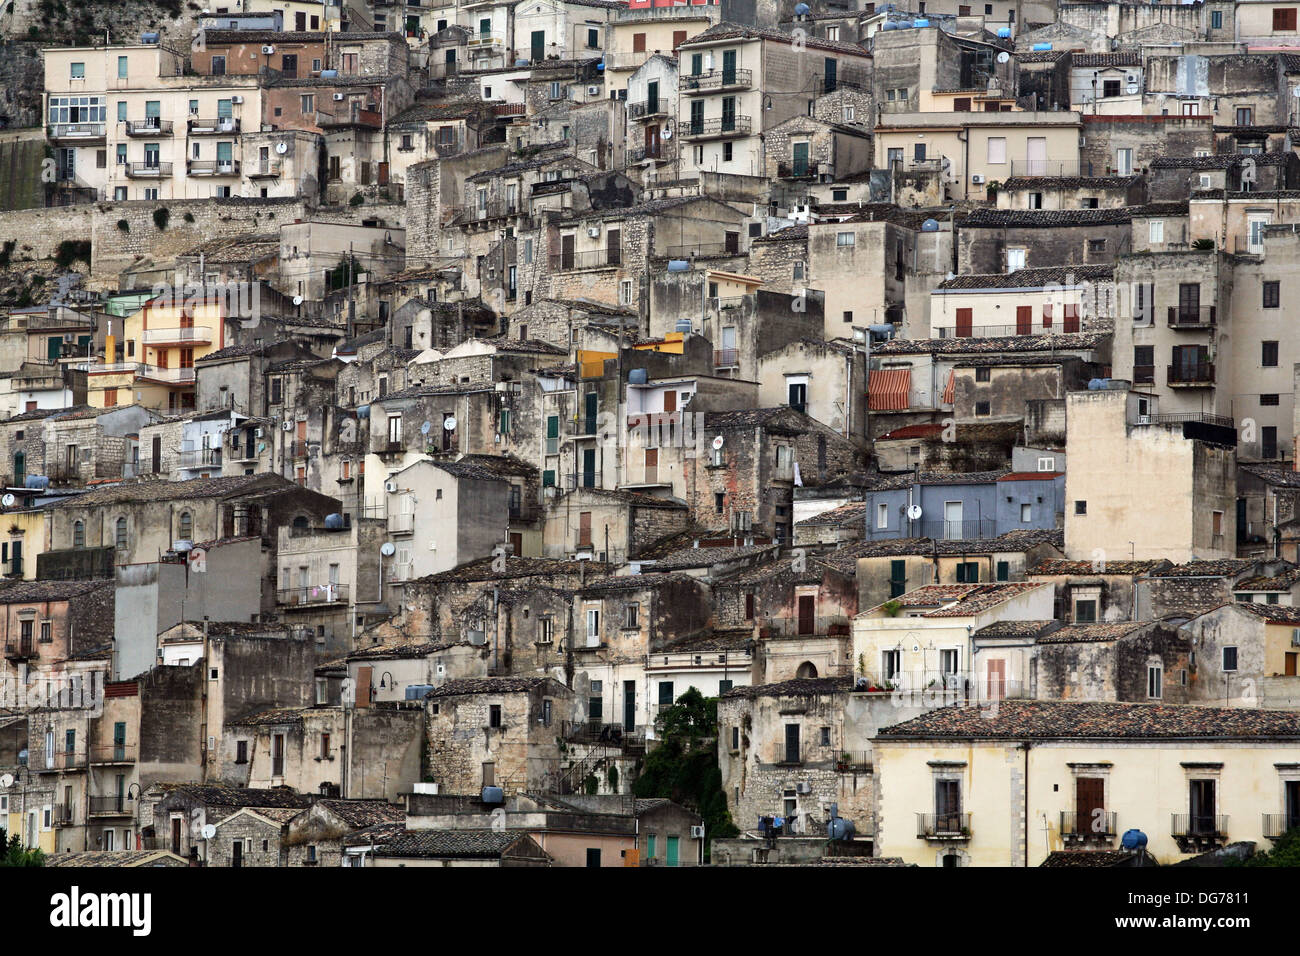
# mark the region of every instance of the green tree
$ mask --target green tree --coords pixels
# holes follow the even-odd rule
[[[44,854],[40,849],[25,850],[19,837],[16,833],[9,839],[6,853],[0,859],[0,867],[40,867],[44,865]]]
[[[735,836],[739,832],[730,817],[722,787],[717,755],[717,699],[707,699],[693,686],[656,719],[656,733],[662,743],[648,754],[633,788],[635,796],[668,798],[698,813],[703,819],[707,839]],[[710,852],[706,843],[706,858]]]
[[[1275,842],[1272,850],[1257,853],[1242,865],[1249,867],[1300,867],[1300,828],[1294,828],[1289,830]]]

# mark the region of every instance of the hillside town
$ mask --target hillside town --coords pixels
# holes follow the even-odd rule
[[[16,0],[0,9],[0,391],[0,854],[48,867],[1140,867],[1269,863],[1300,843],[1300,416],[1300,4],[1293,0],[908,0],[241,0],[63,11],[63,3]]]

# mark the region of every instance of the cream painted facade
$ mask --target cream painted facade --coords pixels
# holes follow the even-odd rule
[[[1081,123],[1078,112],[991,113],[956,112],[948,113],[883,113],[875,128],[876,168],[887,168],[898,162],[905,169],[941,167],[951,198],[988,199],[987,184],[1018,176],[1078,175]]]
[[[263,108],[257,76],[183,76],[185,54],[155,44],[44,49],[47,141],[54,152],[61,187],[92,192],[100,200],[158,200],[243,195],[241,130],[258,131]]]
[[[710,17],[698,13],[696,7],[683,12],[681,8],[663,8],[679,15],[648,18],[617,20],[606,27],[605,80],[606,93],[627,88],[631,74],[657,53],[671,57],[676,56],[676,46],[683,40],[693,38],[710,27]]]
[[[1239,42],[1271,47],[1300,47],[1300,21],[1293,12],[1298,9],[1294,3],[1271,0],[1238,0],[1235,7],[1236,27],[1236,37]],[[1274,10],[1292,12],[1289,22],[1281,23],[1275,22]]]
[[[996,337],[1023,334],[1060,334],[1072,322],[1071,329],[1078,332],[1083,326],[1085,316],[1090,314],[1084,303],[1093,301],[1080,285],[1062,285],[1055,288],[1028,283],[1022,288],[994,286],[991,281],[989,288],[939,288],[931,293],[929,338],[953,337],[957,335],[961,310],[970,310],[971,337]],[[970,282],[979,278],[965,275],[963,282]],[[991,276],[992,281],[1006,280],[1004,276]]]
[[[1066,397],[1067,459],[1065,506],[1065,540],[1067,557],[1077,560],[1166,559],[1179,563],[1191,560],[1228,558],[1235,555],[1236,451],[1184,437],[1182,421],[1160,422],[1160,407],[1154,395],[1116,389],[1069,392]],[[1141,515],[1141,528],[1134,525],[1134,515]]]
[[[1076,812],[1077,778],[1088,777],[1104,780],[1104,811],[1115,813],[1114,834],[1104,846],[1115,848],[1120,834],[1134,827],[1148,836],[1148,851],[1164,865],[1190,857],[1173,837],[1176,815],[1189,815],[1189,791],[1193,780],[1215,781],[1215,815],[1226,815],[1227,842],[1254,841],[1258,849],[1269,849],[1264,815],[1285,813],[1286,781],[1300,780],[1296,739],[1261,738],[1227,741],[1097,739],[1093,740],[1032,739],[1027,750],[1022,740],[888,739],[888,728],[873,741],[874,767],[878,781],[875,854],[922,866],[943,866],[945,855],[956,854],[960,866],[1038,866],[1050,852],[1067,849],[1061,830]],[[967,834],[926,838],[918,834],[918,814],[936,814],[936,782],[940,780],[957,781]]]

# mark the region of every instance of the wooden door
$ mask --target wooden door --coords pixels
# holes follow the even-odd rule
[[[1032,315],[1033,311],[1031,306],[1018,306],[1016,310],[1016,335],[1027,335],[1032,333]]]
[[[1197,834],[1213,833],[1216,829],[1215,816],[1215,780],[1191,780],[1190,784],[1189,803],[1190,818],[1189,823],[1189,832]]]
[[[987,697],[991,700],[1000,700],[1005,696],[1006,662],[1002,660],[989,660],[986,667],[987,683]]]
[[[171,819],[171,852],[180,856],[181,848],[181,819],[179,817]]]
[[[959,337],[969,337],[972,335],[973,323],[973,310],[969,308],[959,308],[956,312],[956,335]]]
[[[815,629],[815,597],[811,595],[801,595],[798,599],[798,634],[803,635],[813,634]]]
[[[673,390],[669,390],[664,393],[663,400],[664,412],[671,412],[677,410],[677,392]]]
[[[522,550],[522,533],[513,532],[509,534],[509,540],[511,547],[513,556],[517,557],[521,556]]]
[[[368,708],[371,701],[371,689],[373,668],[367,666],[358,668],[354,704],[355,708]]]
[[[935,833],[959,833],[961,828],[960,780],[935,780]]]
[[[1284,668],[1284,676],[1297,676],[1297,661],[1299,654],[1292,652],[1285,653]]]
[[[1079,777],[1076,781],[1076,832],[1080,834],[1105,834],[1106,824],[1104,810],[1104,782],[1103,778]]]
[[[654,484],[658,482],[658,474],[657,470],[658,460],[658,448],[650,448],[645,450],[645,469],[644,480],[646,484]]]

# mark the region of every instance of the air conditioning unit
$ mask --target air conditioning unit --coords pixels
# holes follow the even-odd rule
[[[232,104],[239,105],[243,103],[244,99],[242,95],[232,95],[231,100]]]
[[[797,794],[806,795],[811,794],[811,784],[806,781],[801,781],[796,783],[795,789]]]
[[[274,53],[274,47],[270,45],[264,45],[262,48],[262,54],[269,55]]]
[[[390,481],[385,482],[385,488],[386,492],[391,493],[395,493],[398,489],[398,484],[394,481],[390,480]]]
[[[981,174],[973,174],[970,181],[974,184],[983,184],[986,178]]]
[[[333,101],[343,101],[346,95],[340,92],[333,93]]]
[[[599,96],[601,88],[596,85],[589,85],[587,88],[588,95],[593,96]]]
[[[588,227],[588,236],[594,238],[600,236],[600,225]]]
[[[691,826],[691,838],[696,839],[703,839],[705,835],[705,828],[702,826]]]

